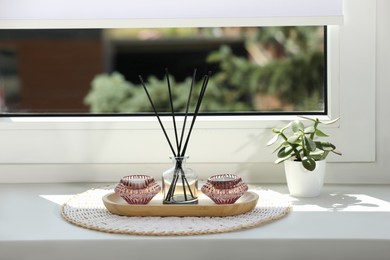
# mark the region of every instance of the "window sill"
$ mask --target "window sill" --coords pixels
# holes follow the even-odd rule
[[[110,259],[114,254],[117,259],[152,259],[165,255],[174,254],[175,260],[179,254],[186,260],[205,258],[222,259],[292,259],[388,259],[390,236],[389,229],[390,203],[390,185],[326,185],[321,196],[317,198],[294,200],[293,211],[283,219],[260,227],[229,233],[181,237],[158,237],[134,236],[111,234],[89,230],[69,224],[60,215],[60,205],[70,196],[84,191],[90,188],[104,185],[100,183],[73,183],[59,184],[0,184],[0,247],[1,257],[5,259],[58,259]],[[282,193],[287,193],[286,185],[261,185]]]

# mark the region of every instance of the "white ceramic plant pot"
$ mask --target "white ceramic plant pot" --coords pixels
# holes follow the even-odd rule
[[[315,197],[320,195],[323,186],[326,167],[326,161],[324,160],[316,162],[316,167],[314,171],[309,171],[305,169],[302,165],[302,163],[297,161],[288,160],[284,162],[287,182],[288,188],[291,195],[297,197]]]

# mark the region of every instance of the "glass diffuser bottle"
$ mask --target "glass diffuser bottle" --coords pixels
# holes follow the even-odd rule
[[[172,167],[163,173],[162,178],[163,200],[163,204],[198,204],[198,198],[197,194],[198,190],[198,177],[192,169],[188,168],[186,163],[188,156],[182,157],[171,157],[173,165]]]

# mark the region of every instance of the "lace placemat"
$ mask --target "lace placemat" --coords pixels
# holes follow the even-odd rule
[[[131,217],[115,215],[109,212],[104,205],[102,199],[103,196],[113,191],[114,186],[112,185],[88,190],[84,192],[73,196],[62,206],[61,211],[63,217],[70,223],[86,228],[105,232],[114,233],[137,235],[170,236],[177,235],[191,235],[208,234],[228,232],[259,226],[280,219],[289,213],[292,206],[288,195],[284,195],[277,192],[249,185],[250,191],[256,192],[259,196],[259,200],[256,207],[251,211],[237,216],[217,217]]]

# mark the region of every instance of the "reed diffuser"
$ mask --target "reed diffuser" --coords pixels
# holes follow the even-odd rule
[[[198,179],[196,174],[189,168],[187,168],[186,163],[188,156],[186,156],[186,152],[193,128],[207,87],[211,72],[203,77],[203,81],[192,117],[191,123],[188,129],[185,140],[184,138],[187,126],[187,121],[193,90],[195,84],[196,70],[194,70],[186,104],[183,123],[180,135],[178,132],[176,121],[176,113],[173,105],[171,84],[170,84],[168,70],[166,70],[166,75],[169,98],[176,146],[175,149],[160,118],[159,113],[156,108],[145,84],[141,76],[139,78],[156,116],[173,155],[172,156],[173,167],[163,173],[162,182],[163,196],[163,204],[194,204],[198,203],[198,198],[197,194],[198,190]]]

